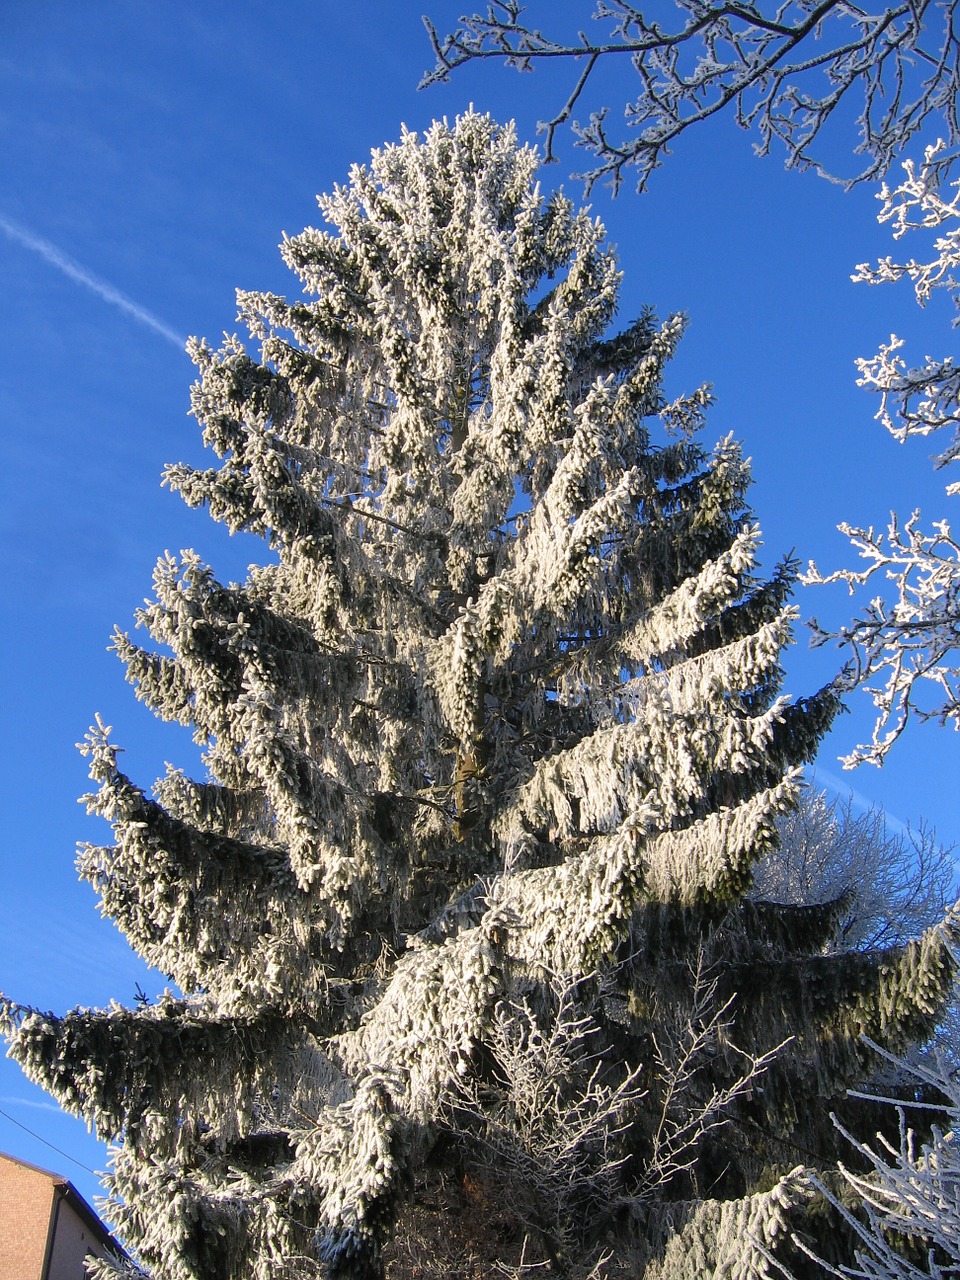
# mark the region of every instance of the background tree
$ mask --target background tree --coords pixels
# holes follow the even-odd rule
[[[741,128],[757,131],[759,152],[766,155],[775,139],[785,146],[788,166],[827,172],[817,150],[823,132],[841,105],[856,97],[860,138],[854,153],[866,159],[848,183],[880,177],[932,116],[945,127],[951,148],[960,142],[957,108],[960,86],[955,1],[894,4],[869,11],[842,0],[800,0],[777,6],[676,0],[666,13],[618,0],[598,0],[591,17],[606,29],[595,38],[582,29],[572,38],[546,34],[524,18],[531,8],[513,0],[492,0],[485,10],[461,18],[462,26],[442,37],[428,18],[424,18],[437,61],[421,85],[436,83],[467,62],[502,58],[517,70],[530,71],[538,61],[562,59],[581,67],[565,104],[542,125],[549,159],[557,129],[570,122],[577,143],[592,154],[597,163],[581,176],[589,187],[606,177],[618,188],[628,167],[637,170],[640,191],[678,138],[688,129],[720,112],[730,111]],[[637,96],[622,106],[627,135],[612,125],[609,105],[592,110],[584,123],[571,118],[599,67],[628,61],[637,74]],[[941,152],[937,164],[944,169],[954,157]]]
[[[751,896],[796,905],[835,902],[838,906],[838,924],[833,946],[866,950],[902,945],[948,915],[958,895],[958,871],[955,846],[941,845],[934,830],[924,824],[901,833],[892,830],[882,809],[856,813],[850,801],[829,800],[825,792],[805,788],[796,807],[778,822],[779,843],[756,866]],[[880,1072],[888,1087],[895,1081],[901,1090],[917,1088],[910,1073],[917,1064],[943,1075],[944,1063],[960,1061],[960,1004],[956,987],[932,1038],[909,1053],[909,1061],[891,1075],[883,1065]]]
[[[751,895],[797,905],[844,900],[837,935],[839,946],[866,949],[903,944],[943,918],[957,897],[956,847],[940,844],[934,831],[925,825],[900,833],[892,830],[882,810],[876,808],[856,814],[850,801],[830,800],[824,791],[805,789],[796,807],[778,823],[779,845],[757,865]]]
[[[63,1104],[115,1143],[110,1212],[146,1268],[166,1280],[320,1275],[355,1278],[409,1274],[408,1218],[444,1240],[459,1220],[448,1196],[471,1195],[485,1228],[466,1248],[483,1262],[574,1275],[636,1250],[648,1280],[718,1271],[756,1278],[808,1220],[795,1165],[833,1159],[829,1105],[876,1060],[862,1033],[895,1050],[930,1031],[952,983],[948,922],[903,946],[864,952],[833,949],[838,903],[798,907],[747,898],[754,863],[776,842],[776,823],[797,799],[799,772],[837,709],[833,688],[793,704],[779,695],[781,650],[790,637],[792,566],[757,577],[758,532],[745,505],[748,469],[730,438],[708,453],[697,443],[707,392],[663,403],[659,379],[683,326],[646,317],[609,337],[620,274],[598,223],[535,186],[536,154],[473,113],[376,153],[320,206],[335,232],[307,231],[283,245],[308,298],[240,293],[240,315],[261,347],[191,345],[200,373],[192,405],[220,466],[169,468],[166,482],[229,528],[261,534],[274,553],[241,584],[222,585],[193,552],[161,558],[140,622],[158,649],[114,637],[136,692],[160,717],[192,727],[210,774],[198,782],[171,768],[150,797],[121,772],[109,730],[98,721],[85,744],[97,788],[88,804],[113,824],[114,845],[83,848],[79,868],[136,949],[179,987],[152,1004],[55,1015],[3,1002],[12,1055]],[[496,1144],[508,1153],[519,1215],[500,1232],[485,1179]]]

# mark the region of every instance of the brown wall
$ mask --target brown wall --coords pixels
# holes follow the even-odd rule
[[[40,1280],[46,1247],[54,1196],[54,1183],[46,1175],[0,1156],[0,1280]]]
[[[0,1153],[0,1280],[86,1280],[85,1257],[105,1257],[108,1236],[103,1225],[70,1184],[63,1178]]]
[[[85,1280],[84,1258],[89,1254],[98,1257],[104,1256],[105,1251],[91,1233],[89,1227],[73,1210],[67,1202],[61,1199],[57,1213],[55,1230],[47,1280]]]

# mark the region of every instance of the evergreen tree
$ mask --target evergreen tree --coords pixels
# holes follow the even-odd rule
[[[114,640],[139,696],[162,718],[191,726],[206,750],[206,782],[170,770],[150,796],[121,773],[109,731],[99,721],[85,744],[97,788],[89,806],[113,824],[114,847],[82,849],[79,868],[136,949],[178,987],[150,1005],[53,1015],[4,1003],[11,1051],[29,1075],[116,1145],[109,1187],[117,1227],[157,1280],[298,1276],[458,1275],[441,1251],[458,1237],[477,1271],[547,1262],[556,1275],[628,1267],[649,1277],[760,1276],[810,1215],[796,1165],[832,1157],[831,1102],[872,1069],[862,1032],[894,1050],[931,1028],[952,976],[945,929],[886,952],[827,951],[838,905],[783,906],[747,898],[753,863],[776,842],[776,822],[797,801],[799,772],[837,709],[832,689],[795,703],[780,695],[780,653],[790,634],[792,566],[757,576],[758,531],[744,503],[749,469],[730,438],[708,453],[697,443],[707,392],[664,403],[659,382],[683,325],[646,316],[610,338],[620,273],[597,222],[535,186],[536,155],[486,118],[472,114],[381,150],[320,205],[335,233],[308,230],[282,247],[309,298],[240,294],[240,314],[260,347],[259,359],[232,337],[217,351],[197,342],[193,410],[221,464],[207,471],[173,466],[166,481],[230,528],[262,534],[276,556],[227,587],[192,553],[161,559],[140,621],[157,648]]]

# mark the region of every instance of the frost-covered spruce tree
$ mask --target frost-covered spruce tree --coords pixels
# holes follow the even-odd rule
[[[765,581],[756,574],[758,532],[744,504],[748,468],[732,440],[707,453],[696,441],[707,393],[664,404],[659,379],[683,325],[644,318],[610,338],[620,272],[595,220],[535,186],[536,155],[488,119],[472,114],[380,151],[320,205],[333,232],[307,231],[282,247],[307,297],[240,294],[240,312],[257,346],[196,344],[193,410],[221,463],[210,470],[171,467],[166,481],[231,529],[259,533],[276,555],[239,585],[222,585],[192,552],[162,559],[140,621],[154,648],[118,633],[115,646],[140,697],[161,717],[193,727],[210,771],[202,783],[171,770],[149,794],[121,773],[109,731],[98,722],[86,745],[97,790],[90,807],[114,824],[114,847],[83,849],[79,867],[135,948],[178,989],[143,1007],[51,1014],[4,1005],[12,1052],[28,1074],[115,1144],[110,1210],[127,1243],[157,1280],[295,1276],[464,1275],[542,1263],[567,1276],[594,1265],[653,1277],[758,1276],[804,1216],[805,1192],[791,1171],[830,1147],[829,1102],[872,1067],[861,1033],[894,1049],[930,1027],[951,979],[948,949],[939,932],[887,953],[826,953],[835,904],[804,908],[747,900],[752,865],[768,848],[837,702],[831,690],[797,703],[780,696],[780,656],[791,626],[789,565]],[[441,1250],[457,1237],[463,1257],[448,1265]]]

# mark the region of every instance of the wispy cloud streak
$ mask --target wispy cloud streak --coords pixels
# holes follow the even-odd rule
[[[843,802],[849,801],[857,811],[865,813],[884,807],[855,788],[844,778],[824,767],[820,763],[816,763],[812,771],[811,781],[814,786],[822,785],[832,792]],[[888,828],[900,835],[908,835],[910,829],[908,825],[884,809],[884,817]]]
[[[62,1108],[55,1103],[22,1098],[10,1095],[0,1096],[0,1102],[5,1106],[14,1106],[31,1108],[60,1115],[64,1114]]]
[[[73,281],[91,291],[108,303],[123,311],[183,351],[186,341],[165,323],[110,284],[90,272],[51,243],[35,235],[17,223],[0,214],[0,228],[9,238],[38,255]]]

